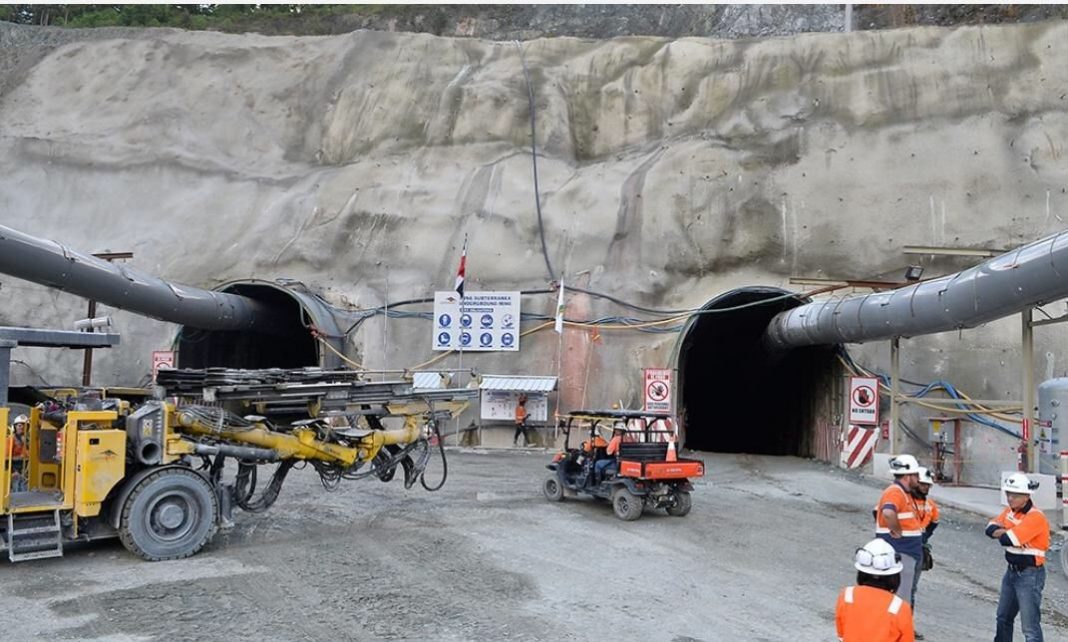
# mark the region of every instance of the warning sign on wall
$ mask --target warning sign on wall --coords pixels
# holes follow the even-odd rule
[[[152,375],[154,380],[159,368],[168,368],[173,369],[175,366],[175,351],[153,351],[152,356]]]
[[[648,368],[644,370],[644,411],[649,412],[673,413],[673,397],[672,393],[673,385],[673,371],[670,369]]]
[[[878,379],[869,377],[850,377],[850,386],[848,423],[860,425],[879,425],[879,410]]]

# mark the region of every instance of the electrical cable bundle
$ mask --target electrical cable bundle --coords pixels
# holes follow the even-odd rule
[[[254,423],[236,414],[222,408],[207,406],[187,405],[179,407],[181,412],[187,414],[202,424],[214,427],[216,432],[240,432],[249,430],[255,427]]]

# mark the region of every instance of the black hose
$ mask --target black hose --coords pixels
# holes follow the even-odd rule
[[[252,500],[256,482],[257,468],[256,464],[239,463],[239,471],[235,484],[234,499],[236,504],[245,511],[256,513],[266,511],[277,500],[284,481],[289,471],[295,464],[297,460],[285,460],[280,463],[274,473],[269,484],[258,499]]]
[[[535,101],[532,86],[521,43],[519,41],[515,41],[519,54],[527,86],[530,117],[533,176],[534,194],[542,251],[547,270],[551,281],[556,281],[556,277],[551,264],[547,250],[542,213],[540,205],[540,195],[537,168],[536,134],[535,117]]]
[[[434,492],[440,490],[444,485],[447,479],[448,470],[447,467],[447,460],[444,449],[443,443],[443,439],[440,432],[437,421],[432,421],[432,427],[438,442],[439,450],[442,462],[443,468],[442,476],[440,481],[437,485],[432,487],[427,484],[425,476],[425,469],[420,477],[420,482],[424,489],[430,492]]]

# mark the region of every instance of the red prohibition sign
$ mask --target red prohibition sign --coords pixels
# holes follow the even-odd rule
[[[869,406],[875,401],[875,394],[871,387],[867,386],[858,386],[853,393],[853,399],[856,404],[863,407]]]
[[[669,391],[668,387],[664,382],[654,381],[649,383],[647,389],[647,393],[650,399],[654,401],[663,401],[668,397]]]

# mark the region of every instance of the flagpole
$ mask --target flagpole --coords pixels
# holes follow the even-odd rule
[[[553,446],[555,449],[559,436],[559,428],[560,390],[562,387],[562,372],[563,350],[562,346],[563,342],[562,321],[561,303],[562,301],[563,283],[564,273],[561,276],[558,286],[562,294],[558,295],[557,310],[557,315],[561,320],[559,324],[562,330],[558,332],[557,363],[557,387],[558,385],[555,408],[553,415],[553,424],[554,428],[553,432],[554,440]]]
[[[457,375],[462,378],[463,368],[463,346],[462,335],[464,331],[459,319],[462,319],[464,312],[463,305],[465,292],[466,252],[468,241],[468,236],[466,232],[465,233],[461,256],[460,264],[457,277],[456,286],[459,295],[458,314],[457,323],[460,325],[459,330],[458,370]],[[457,413],[455,417],[454,433],[456,436],[458,447],[460,444],[460,430],[459,426],[461,413]]]

